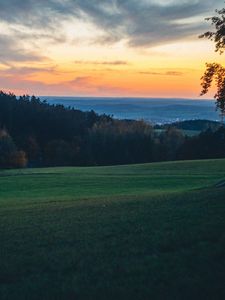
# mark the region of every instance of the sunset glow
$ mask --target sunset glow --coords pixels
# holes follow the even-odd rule
[[[224,1],[174,1],[129,1],[83,1],[37,1],[24,1],[23,5],[15,5],[14,1],[4,1],[0,3],[1,27],[0,41],[1,45],[0,60],[0,89],[18,94],[25,93],[40,95],[89,96],[168,97],[198,98],[200,91],[200,79],[204,71],[205,62],[223,62],[223,58],[219,54],[214,52],[214,46],[212,42],[205,40],[201,40],[197,37],[206,30],[210,29],[210,24],[205,21],[205,17],[213,15],[215,9],[223,6]],[[156,17],[151,21],[152,13]],[[207,97],[213,96],[213,91]],[[25,12],[29,17],[25,18]]]

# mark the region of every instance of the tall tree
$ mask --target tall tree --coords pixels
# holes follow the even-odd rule
[[[212,84],[214,79],[216,83],[217,90],[214,96],[216,100],[216,108],[221,112],[221,116],[222,123],[225,115],[225,68],[221,64],[215,63],[207,63],[205,72],[201,79],[201,84],[202,88],[201,95],[205,95],[208,91]],[[208,31],[201,35],[200,34],[200,38],[207,38],[211,40],[215,43],[215,51],[221,54],[224,52],[225,48],[225,8],[220,10],[216,10],[216,16],[211,17],[205,19],[212,22],[210,23],[215,27],[215,31]]]

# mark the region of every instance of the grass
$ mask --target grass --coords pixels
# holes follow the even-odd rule
[[[216,183],[225,180],[225,160],[210,160],[206,161],[175,162],[111,167],[81,168],[54,168],[0,171],[0,299],[156,299],[225,299],[225,187],[216,188]]]

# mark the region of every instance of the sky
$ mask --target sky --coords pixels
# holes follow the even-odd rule
[[[220,9],[224,7],[224,0],[86,0],[0,0],[0,90],[10,91],[16,94],[34,94],[38,96],[59,96],[136,97],[198,98],[201,90],[200,79],[204,71],[206,61],[223,63],[225,56],[217,54],[213,42],[199,38],[200,34],[213,29],[205,18],[215,15],[215,9]],[[206,98],[213,97],[213,89]]]

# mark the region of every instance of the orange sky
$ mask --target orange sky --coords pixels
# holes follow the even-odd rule
[[[204,72],[205,62],[223,62],[224,58],[214,51],[214,45],[210,41],[199,39],[197,33],[201,34],[203,29],[196,30],[183,38],[174,36],[157,41],[157,31],[151,31],[155,36],[155,42],[151,40],[146,44],[134,45],[131,43],[138,43],[137,36],[121,29],[121,38],[109,43],[101,40],[104,29],[98,26],[98,20],[94,22],[79,20],[71,18],[61,23],[61,36],[52,42],[51,36],[57,33],[49,27],[48,38],[43,34],[43,30],[34,26],[30,28],[25,24],[15,24],[15,21],[6,20],[0,24],[0,28],[4,31],[4,35],[0,35],[0,43],[3,38],[3,58],[0,57],[0,89],[21,94],[25,93],[38,95],[91,96],[168,97],[198,98],[200,91],[200,78]],[[20,40],[20,47],[14,50],[10,45],[9,40],[16,37],[19,33],[24,38]],[[198,23],[205,23],[204,18],[208,13],[199,13]],[[197,22],[189,18],[189,24]],[[217,1],[220,6],[223,1]],[[207,97],[212,97],[213,91]],[[137,24],[130,23],[136,28]],[[158,31],[159,36],[163,35]],[[119,35],[120,31],[115,33]],[[8,58],[6,53],[10,54]],[[177,21],[181,20],[180,16]]]

